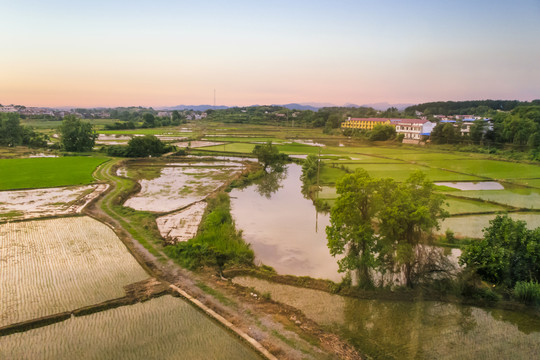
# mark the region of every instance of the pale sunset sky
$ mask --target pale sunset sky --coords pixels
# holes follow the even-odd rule
[[[466,0],[294,1],[206,1],[130,0],[58,1],[0,0],[0,104],[19,104],[29,106],[169,106],[181,104],[212,104],[216,88],[218,105],[281,104],[293,102],[353,103],[360,104],[379,102],[401,103],[477,99],[509,99],[530,100],[540,98],[540,0]]]

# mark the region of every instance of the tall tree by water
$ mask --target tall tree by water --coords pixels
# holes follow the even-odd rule
[[[384,274],[402,274],[405,286],[411,287],[435,272],[443,273],[449,271],[449,264],[441,253],[432,246],[433,238],[431,234],[433,229],[438,227],[438,219],[447,216],[447,212],[443,209],[443,196],[434,192],[434,184],[421,172],[413,173],[405,183],[398,183],[391,179],[372,179],[366,171],[361,169],[353,174],[344,176],[337,184],[338,199],[331,210],[330,226],[326,228],[329,249],[333,256],[341,254],[346,255],[338,262],[340,271],[357,271],[360,286],[372,283],[372,270],[376,270]]]
[[[372,285],[371,271],[376,267],[375,251],[376,243],[375,231],[372,225],[377,208],[377,198],[376,193],[378,186],[378,181],[371,178],[365,170],[359,168],[355,173],[344,176],[336,185],[336,189],[339,196],[331,210],[330,226],[326,228],[329,249],[332,256],[346,254],[338,263],[340,272],[356,271],[361,286]]]

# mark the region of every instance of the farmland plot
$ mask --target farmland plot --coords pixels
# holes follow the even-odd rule
[[[225,183],[230,178],[241,170],[240,166],[209,167],[199,166],[175,166],[175,164],[168,164],[161,168],[149,165],[150,170],[156,169],[157,177],[148,180],[144,179],[140,180],[141,188],[140,193],[126,201],[124,205],[140,211],[167,212],[182,208],[188,205],[202,200]]]
[[[156,219],[158,228],[162,237],[173,243],[180,241],[187,241],[194,237],[197,233],[198,227],[206,208],[206,202],[198,202],[185,209]]]
[[[81,317],[75,317],[59,323],[7,336],[0,337],[0,358],[5,359],[180,359],[261,359],[257,354],[227,331],[219,326],[199,311],[181,299],[170,296],[164,296],[144,302],[105,311]]]
[[[101,184],[85,186],[27,190],[5,191],[0,191],[0,221],[19,219],[27,219],[48,216],[54,216],[80,213],[86,204],[103,192],[108,188],[109,184]]]
[[[148,274],[144,271],[109,227],[89,217],[74,217],[0,224],[0,294],[0,302],[2,309],[0,316],[0,326],[6,325],[77,308],[124,296],[123,286],[149,278]]]

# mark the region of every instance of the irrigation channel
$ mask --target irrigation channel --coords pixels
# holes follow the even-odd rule
[[[271,299],[297,308],[310,318],[331,331],[339,333],[370,358],[389,359],[447,358],[452,359],[530,359],[540,355],[540,319],[516,312],[503,310],[493,310],[431,301],[427,302],[387,301],[352,299],[320,291],[273,283],[249,277],[234,278],[236,283],[269,295]],[[317,213],[313,204],[301,194],[301,166],[290,163],[283,174],[243,189],[235,189],[230,193],[232,212],[238,228],[242,229],[244,238],[253,246],[257,261],[273,267],[280,275],[288,274],[340,281],[340,275],[337,271],[336,259],[330,256],[326,243],[325,227],[330,223],[328,215]],[[459,249],[452,249],[449,255],[456,263]]]

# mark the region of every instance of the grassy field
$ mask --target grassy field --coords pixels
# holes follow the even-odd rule
[[[38,220],[10,223],[0,225],[0,273],[0,302],[2,306],[2,316],[0,316],[0,326],[66,311],[126,295],[122,286],[146,279],[148,275],[136,261],[113,231],[107,226],[89,217],[71,217],[46,220]]]
[[[37,188],[88,184],[94,181],[92,174],[98,165],[107,160],[105,157],[88,157],[75,156],[71,157],[45,158],[1,159],[0,161],[0,190]]]
[[[385,178],[387,177],[395,179],[397,181],[404,181],[414,172],[418,170],[425,172],[430,180],[435,181],[470,181],[479,180],[482,178],[453,172],[407,163],[397,164],[347,164],[346,167],[353,171],[359,168],[364,168],[373,178]],[[324,171],[328,171],[326,169],[331,168],[327,166]]]
[[[481,159],[475,160],[469,160],[450,161],[440,160],[426,161],[427,166],[442,168],[465,173],[478,175],[495,179],[540,178],[540,166],[536,165],[512,162]]]

